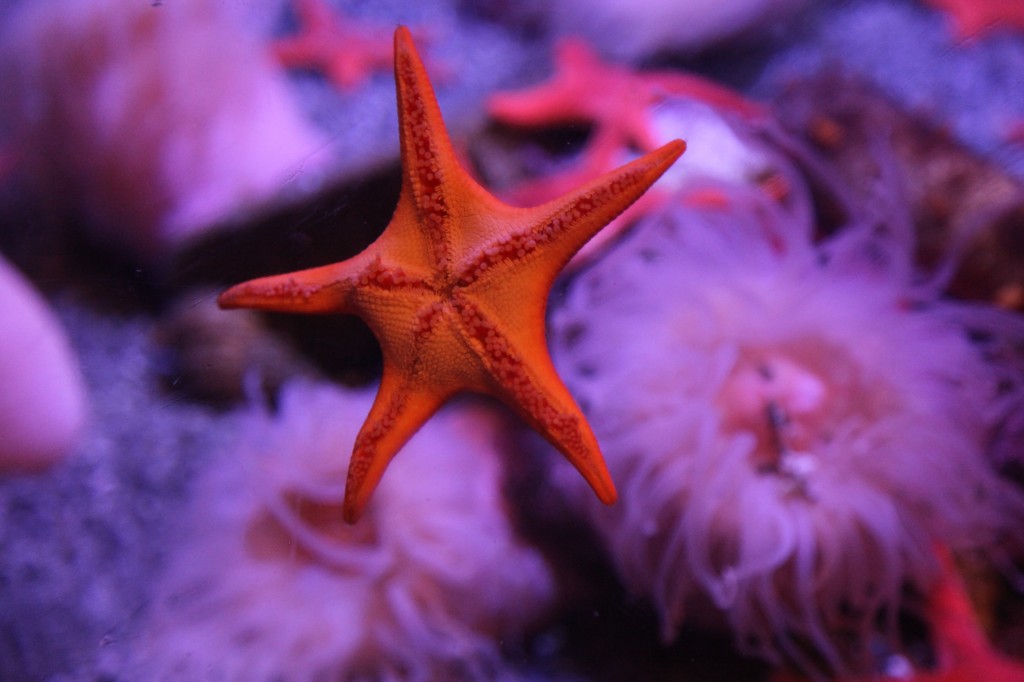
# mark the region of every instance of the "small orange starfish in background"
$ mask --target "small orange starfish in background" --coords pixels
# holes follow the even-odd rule
[[[373,72],[390,68],[392,63],[392,50],[389,30],[382,27],[364,26],[339,16],[326,5],[324,0],[293,0],[295,14],[300,27],[299,33],[275,41],[272,49],[283,66],[294,68],[308,68],[322,71],[331,82],[341,89],[350,89],[368,78]]]
[[[343,515],[348,522],[357,520],[386,467],[400,448],[439,407],[457,392],[472,391],[494,395],[508,404],[567,457],[605,503],[612,504],[617,494],[592,431],[555,370],[547,349],[545,334],[546,301],[554,279],[577,250],[656,181],[683,152],[686,145],[678,139],[563,196],[535,208],[515,208],[502,203],[477,184],[458,163],[426,73],[406,27],[397,28],[394,43],[403,180],[395,215],[380,237],[363,252],[341,263],[241,283],[220,295],[219,305],[291,312],[356,314],[366,321],[381,343],[384,363],[380,389],[370,413],[355,442],[347,479]]]
[[[523,91],[494,94],[488,102],[489,113],[500,122],[523,126],[531,126],[581,122],[594,124],[596,128],[585,155],[603,160],[610,154],[626,149],[649,151],[659,146],[651,117],[652,108],[672,95],[700,101],[751,120],[766,115],[763,107],[746,99],[734,91],[697,76],[671,71],[638,72],[630,68],[602,61],[584,40],[576,38],[565,38],[560,41],[555,50],[555,74],[549,81]]]
[[[995,650],[989,642],[972,604],[965,584],[948,549],[938,544],[935,549],[943,572],[930,595],[927,613],[936,655],[936,667],[931,670],[902,672],[898,675],[880,674],[867,678],[846,678],[839,682],[1024,682],[1024,662],[1009,657]],[[785,675],[775,675],[772,682],[795,682],[798,678]]]
[[[1024,662],[1013,659],[999,652],[990,644],[968,594],[967,587],[956,566],[950,551],[944,547],[936,549],[944,573],[930,596],[929,613],[937,659],[936,670],[918,673],[909,679],[914,682],[1024,682]]]
[[[545,201],[614,168],[625,155],[650,152],[659,146],[659,136],[651,116],[659,104],[672,97],[701,101],[718,110],[751,121],[767,116],[764,108],[727,88],[697,76],[671,71],[638,72],[628,67],[603,62],[584,40],[566,37],[560,41],[555,50],[555,74],[549,81],[523,91],[494,94],[488,101],[489,114],[500,123],[529,127],[577,123],[593,124],[594,129],[575,169],[525,183],[506,193],[507,199],[516,204],[529,204]],[[639,214],[648,212],[665,197],[650,193],[633,207],[629,214],[621,217],[616,226],[588,245],[588,249],[596,248]]]
[[[960,40],[970,40],[995,29],[1010,27],[1024,30],[1024,0],[926,0],[927,4],[950,15],[955,36]]]

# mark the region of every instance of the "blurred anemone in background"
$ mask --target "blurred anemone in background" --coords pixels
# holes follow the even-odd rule
[[[16,173],[23,176],[41,204],[55,202],[71,216],[83,216],[95,240],[138,261],[158,262],[189,238],[279,195],[303,190],[296,181],[315,182],[326,163],[323,136],[304,119],[288,88],[285,76],[261,44],[252,17],[260,14],[221,2],[182,0],[167,3],[112,0],[46,1],[17,6],[0,29],[0,84],[8,105],[0,111],[0,142],[9,147]]]
[[[17,269],[0,254],[0,307],[4,322],[0,327],[0,419],[0,474],[42,471],[63,460],[77,444],[87,418],[87,396],[80,365],[60,320],[46,304],[45,299]]]
[[[389,468],[360,523],[350,526],[342,522],[341,511],[349,451],[373,397],[372,393],[346,391],[324,385],[293,383],[284,388],[280,413],[274,420],[256,410],[234,456],[218,463],[203,484],[183,544],[171,560],[131,664],[141,679],[297,680],[332,679],[500,679],[505,675],[498,640],[514,640],[551,605],[554,582],[540,554],[518,542],[504,509],[494,420],[486,411],[462,404],[443,411],[416,435]]]
[[[869,666],[871,634],[893,635],[909,588],[927,589],[937,574],[931,543],[938,540],[956,549],[980,549],[997,559],[1020,546],[1024,505],[1022,492],[996,474],[988,456],[998,445],[1000,429],[1024,411],[1024,378],[1018,356],[1024,340],[1024,318],[991,307],[943,300],[941,271],[925,277],[914,268],[912,230],[882,199],[836,233],[818,242],[808,212],[790,211],[755,189],[733,185],[715,188],[729,199],[724,206],[677,206],[642,223],[615,249],[569,284],[566,300],[551,313],[555,362],[594,427],[621,495],[612,509],[595,504],[571,476],[555,477],[592,521],[628,588],[650,599],[660,614],[665,639],[673,639],[684,619],[710,602],[712,619],[724,615],[743,649],[774,660],[786,659],[808,670],[844,670]]]

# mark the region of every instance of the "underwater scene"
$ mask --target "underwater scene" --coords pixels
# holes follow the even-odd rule
[[[475,682],[1024,682],[1024,0],[970,0],[0,0],[0,682]]]

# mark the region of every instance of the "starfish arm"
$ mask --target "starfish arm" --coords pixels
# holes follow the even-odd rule
[[[464,335],[475,348],[478,356],[493,382],[490,392],[516,411],[568,459],[588,483],[602,502],[612,504],[616,500],[617,494],[597,441],[585,418],[556,372],[547,349],[543,331],[543,319],[537,320],[537,324],[516,330],[497,323],[483,308],[467,296],[458,295],[455,301]]]
[[[984,680],[994,682],[1007,682],[1024,680],[1024,663],[999,652],[990,642],[969,595],[967,584],[957,568],[952,552],[946,546],[936,545],[935,550],[942,568],[942,575],[931,591],[930,606],[931,624],[936,643],[939,671],[934,679],[943,681],[962,680]]]
[[[533,260],[538,279],[550,284],[574,254],[599,231],[638,199],[685,151],[686,145],[682,140],[674,140],[659,148],[584,185],[578,189],[532,209],[527,209],[534,217],[530,239],[531,243],[546,244],[544,257]]]
[[[322,58],[331,32],[332,18],[328,9],[318,0],[295,0],[293,10],[301,32],[273,41],[273,53],[284,66],[304,67],[314,65]]]
[[[359,274],[366,269],[365,259],[358,257],[339,263],[296,272],[253,279],[234,286],[220,294],[217,304],[223,309],[244,308],[282,312],[294,312],[314,314],[352,312],[349,299],[354,287],[359,281]]]
[[[504,387],[508,394],[504,401],[520,414],[524,420],[558,450],[582,476],[603,504],[612,505],[617,499],[617,492],[596,438],[589,424],[562,381],[558,377],[549,360],[546,367],[539,366],[535,358],[531,367],[532,372],[509,377]],[[529,374],[545,376],[543,381],[536,380]]]
[[[574,252],[608,223],[632,204],[658,180],[685,151],[687,143],[677,138],[635,160],[603,175],[575,190],[535,209],[539,213],[551,215],[543,229],[552,229],[555,233],[554,240],[562,243]]]
[[[685,150],[685,142],[675,140],[554,200],[533,208],[524,209],[503,205],[491,206],[487,212],[500,223],[524,226],[491,241],[483,248],[472,250],[458,263],[456,280],[469,292],[486,297],[492,302],[492,310],[500,310],[511,328],[543,328],[547,297],[554,280],[568,262],[593,236],[638,199]],[[521,301],[537,301],[537,306],[524,305]],[[501,284],[516,281],[514,288]]]
[[[569,76],[564,76],[523,91],[496,93],[489,98],[486,105],[489,116],[505,124],[524,126],[549,126],[553,124],[578,123],[589,123],[594,116],[593,108],[586,94],[587,83],[577,82]]]
[[[434,92],[421,59],[416,51],[409,29],[401,25],[396,31],[394,42],[395,52],[394,65],[398,105],[400,145],[403,162],[403,183],[398,206],[410,205],[417,219],[404,223],[416,226],[429,248],[434,266],[439,270],[447,270],[452,258],[452,245],[448,228],[455,209],[452,193],[466,175],[458,165],[456,154],[446,130]]]
[[[490,117],[505,124],[519,126],[537,126],[567,123],[588,122],[589,113],[581,107],[579,98],[566,97],[561,91],[555,90],[554,84],[543,84],[531,89],[517,92],[496,93],[487,100],[487,112]]]
[[[556,47],[554,75],[547,81],[521,91],[496,93],[489,98],[487,105],[489,115],[504,123],[523,126],[550,125],[554,123],[593,122],[599,117],[602,98],[593,96],[594,88],[600,86],[614,90],[617,82],[610,86],[608,80],[615,81],[616,72],[605,69],[585,42],[579,39],[570,37],[561,40]]]
[[[389,463],[403,446],[440,407],[449,396],[426,387],[420,389],[400,371],[386,363],[379,390],[370,412],[356,439],[348,471],[343,509],[343,519],[350,524],[358,521]]]
[[[475,239],[476,218],[507,207],[475,181],[462,167],[443,121],[431,83],[406,26],[396,29],[394,63],[398,104],[400,144],[403,163],[403,185],[389,237],[409,245],[418,240],[420,250],[427,254],[429,266],[439,272],[449,274],[466,241]]]
[[[316,62],[316,56],[305,41],[296,38],[286,37],[273,42],[272,49],[273,54],[279,63],[287,67],[307,67]]]

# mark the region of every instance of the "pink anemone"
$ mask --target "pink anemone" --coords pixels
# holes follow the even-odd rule
[[[1002,310],[942,299],[936,281],[924,282],[913,267],[910,231],[864,219],[817,243],[812,225],[751,188],[719,187],[730,200],[724,207],[677,207],[638,226],[630,237],[571,283],[565,302],[552,313],[553,353],[557,366],[593,425],[621,494],[613,509],[594,504],[570,476],[559,479],[595,525],[626,585],[651,600],[661,615],[664,637],[671,639],[689,612],[709,603],[728,621],[743,648],[777,661],[782,656],[811,670],[855,668],[866,660],[870,633],[894,634],[907,587],[927,589],[938,573],[931,546],[936,539],[957,549],[977,548],[995,555],[1024,539],[1024,495],[993,471],[988,456],[998,445],[1000,428],[1024,412],[1024,377],[1019,363],[1007,362],[1012,345],[1024,342],[1024,319]]]
[[[341,506],[349,451],[373,392],[347,392],[325,386],[293,384],[284,389],[280,413],[273,421],[260,411],[251,415],[236,451],[217,464],[200,491],[184,545],[177,549],[163,580],[136,657],[140,679],[305,680],[392,679],[415,680],[501,678],[504,672],[498,641],[519,636],[551,603],[554,581],[538,552],[518,542],[504,508],[494,420],[485,410],[461,404],[443,411],[416,435],[388,469],[363,519],[352,527],[341,522]]]

